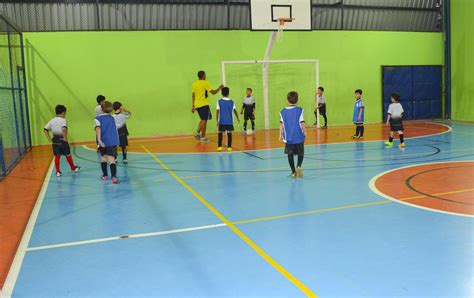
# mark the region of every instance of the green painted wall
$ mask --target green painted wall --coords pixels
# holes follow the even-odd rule
[[[59,103],[67,105],[71,141],[89,141],[94,139],[92,120],[96,94],[105,94],[109,99],[122,101],[135,114],[129,122],[131,137],[141,137],[193,133],[199,119],[190,112],[191,102],[190,87],[200,69],[206,70],[210,82],[214,87],[220,83],[220,61],[225,60],[248,60],[263,59],[269,32],[232,31],[155,31],[151,32],[94,32],[26,33],[27,59],[33,144],[45,144],[41,128],[53,115],[54,106]],[[366,105],[366,118],[368,123],[381,122],[381,65],[404,65],[443,64],[442,34],[432,33],[314,31],[310,32],[285,32],[283,42],[275,45],[271,59],[320,59],[320,83],[325,87],[330,125],[351,124],[354,89],[363,88]],[[278,112],[285,103],[285,94],[292,89],[299,91],[301,104],[305,107],[307,122],[313,122],[313,100],[310,94],[311,72],[306,66],[271,66],[270,71],[272,128],[278,126]],[[261,96],[261,67],[247,66],[240,68],[229,69],[227,81],[231,89],[231,96],[240,105],[244,86],[250,84],[254,88],[258,106],[257,121],[258,129],[263,127]],[[211,106],[214,111],[217,95],[211,98]],[[215,124],[209,126],[211,132],[215,131]]]
[[[470,0],[451,0],[451,53],[452,73],[451,77],[452,83],[452,90],[451,94],[452,106],[452,119],[457,120],[470,121],[474,121],[474,20],[473,16],[474,10],[474,1]]]

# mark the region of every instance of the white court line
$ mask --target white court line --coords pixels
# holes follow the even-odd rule
[[[2,290],[2,297],[11,297],[13,292],[16,281],[18,277],[25,254],[27,250],[30,239],[40,210],[48,187],[51,175],[52,169],[54,164],[52,160],[48,169],[46,176],[34,207],[32,211],[18,248],[11,266]]]
[[[469,217],[473,219],[474,215],[472,215],[457,213],[436,209],[426,207],[413,204],[407,201],[399,200],[388,195],[378,190],[375,184],[378,178],[384,175],[398,170],[419,166],[434,164],[462,163],[467,162],[474,162],[474,160],[464,160],[462,161],[456,161],[436,162],[416,164],[397,168],[383,172],[373,177],[369,182],[369,187],[372,191],[380,196],[397,203],[425,210],[452,215],[464,217]]]
[[[56,248],[75,246],[83,245],[87,244],[98,243],[117,240],[135,238],[139,238],[157,236],[171,234],[181,233],[194,231],[221,227],[228,226],[224,223],[218,224],[179,229],[155,232],[136,234],[109,237],[105,238],[100,238],[96,239],[65,243],[49,245],[45,246],[31,247],[26,250],[29,251],[35,251]]]
[[[449,129],[443,132],[432,134],[414,137],[405,137],[405,140],[409,140],[413,139],[424,138],[445,134],[452,132],[452,127],[446,124],[429,122],[414,122],[417,123],[424,123],[433,124],[446,127]],[[324,145],[335,145],[353,143],[367,143],[382,142],[386,139],[381,140],[365,141],[351,141],[330,143],[318,144],[308,144],[304,147],[312,147]],[[217,152],[193,152],[181,153],[163,152],[159,152],[156,154],[165,155],[197,155],[220,154],[218,155],[225,154],[229,153]],[[283,144],[282,147],[268,148],[262,149],[240,150],[235,150],[234,153],[253,152],[267,151],[271,150],[280,149],[284,148]],[[145,155],[149,154],[145,152],[140,152],[126,151],[130,154]],[[89,145],[81,145],[81,147],[87,150],[96,152],[96,150],[91,148],[87,147]],[[158,140],[160,139],[147,140],[150,141],[163,141],[167,139]],[[343,126],[335,126],[338,127],[345,127]],[[178,139],[182,137],[177,137]]]

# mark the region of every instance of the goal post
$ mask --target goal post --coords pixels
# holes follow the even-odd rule
[[[259,60],[221,61],[221,75],[222,83],[226,86],[231,86],[232,90],[236,86],[242,90],[245,86],[255,86],[255,88],[261,88],[261,90],[255,90],[257,103],[263,107],[264,129],[269,130],[272,126],[273,118],[270,114],[271,107],[270,103],[274,101],[281,100],[283,96],[285,101],[278,101],[280,109],[285,104],[286,98],[286,92],[294,90],[300,93],[299,104],[304,108],[306,112],[310,111],[310,114],[305,115],[307,124],[312,121],[313,110],[315,106],[316,91],[319,86],[319,60],[311,59],[301,59],[299,60]],[[320,127],[319,118],[319,112],[317,111],[316,119],[317,127]],[[236,93],[241,91],[231,90],[234,98]]]

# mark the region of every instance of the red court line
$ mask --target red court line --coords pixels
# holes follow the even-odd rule
[[[141,144],[145,142],[148,149],[154,153],[198,153],[215,152],[217,144],[217,134],[209,134],[210,143],[200,143],[191,136],[185,137],[167,137],[148,140],[138,139],[130,139],[128,150],[129,152],[144,153]],[[257,131],[255,135],[241,135],[241,131],[234,131],[233,144],[234,149],[239,150],[256,150],[278,148],[283,148],[283,143],[279,141],[279,130],[261,131]],[[305,143],[306,145],[323,144],[331,144],[355,141],[350,138],[355,133],[355,126],[341,126],[325,129],[308,128],[308,134]],[[449,127],[439,124],[423,122],[404,122],[406,137],[410,138],[426,136],[440,133],[447,132]],[[389,129],[386,125],[380,124],[365,125],[365,132],[364,141],[377,141],[386,140],[389,133]],[[96,144],[86,144],[88,148],[95,150]]]

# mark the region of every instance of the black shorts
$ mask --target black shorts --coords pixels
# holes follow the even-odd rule
[[[205,121],[213,119],[212,118],[212,116],[209,105],[205,105],[207,106],[200,107],[196,109],[198,113],[201,120],[205,120]]]
[[[230,132],[234,130],[234,126],[232,125],[221,125],[220,123],[218,130],[220,131],[218,132],[222,132],[226,131]]]
[[[117,146],[104,147],[100,147],[99,145],[98,150],[102,156],[106,155],[116,157],[117,155]]]
[[[402,131],[404,130],[403,125],[402,118],[391,118],[390,121],[390,127],[391,131]]]
[[[284,153],[290,155],[304,155],[304,143],[300,143],[298,144],[286,144],[285,148]]]
[[[318,108],[320,116],[321,115],[326,115],[326,105],[324,104]]]
[[[254,109],[254,105],[245,105],[244,103],[244,120],[246,121],[250,120],[254,120],[255,118],[254,114],[253,116]]]
[[[124,147],[128,146],[128,137],[129,133],[126,125],[124,125],[124,126],[118,129],[118,133],[119,137],[120,147]]]
[[[54,156],[55,155],[66,155],[64,156],[70,155],[70,148],[68,142],[61,140],[61,137],[53,137],[52,147]]]

